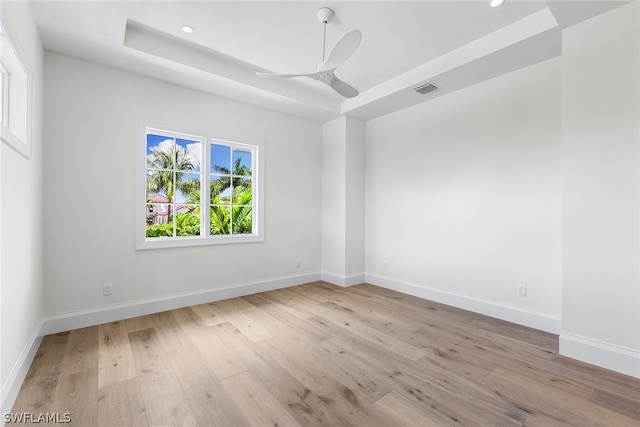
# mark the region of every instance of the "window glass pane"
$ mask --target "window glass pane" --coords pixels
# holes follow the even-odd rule
[[[176,172],[176,188],[175,203],[189,203],[196,204],[200,202],[200,174],[192,173]]]
[[[247,205],[251,205],[252,195],[251,178],[233,178],[234,189],[233,198],[233,204]]]
[[[215,176],[211,176],[210,187],[210,195],[211,197],[210,202],[213,204],[217,204],[221,203],[220,194],[222,190],[222,183],[220,182],[220,178],[215,179],[217,178]]]
[[[211,144],[210,155],[211,153],[211,173],[220,174],[231,174],[231,149],[230,147],[218,144]]]
[[[147,225],[160,224],[164,224],[168,223],[168,204],[163,204],[147,203],[146,206],[146,213]]]
[[[146,152],[147,160],[147,168],[166,169],[174,169],[174,156],[171,154],[175,152],[175,143],[173,138],[167,136],[148,133],[147,136],[147,148]]]
[[[146,232],[145,234],[147,238],[172,237],[173,235],[173,225],[170,221],[170,217],[171,205],[167,204],[146,204]]]
[[[232,229],[233,234],[252,234],[252,208],[249,204],[249,206],[234,206],[232,213]]]
[[[175,216],[176,228],[176,236],[195,236],[200,235],[200,221],[201,223],[200,209],[199,205],[176,205],[176,212]]]
[[[155,204],[164,204],[169,203],[169,201],[165,195],[152,192],[148,192],[147,195],[146,203]]]
[[[175,185],[175,172],[168,170],[163,170],[147,169],[147,176],[146,186],[147,196],[147,202],[154,203],[171,203],[174,201]]]
[[[0,66],[0,104],[0,123],[6,123],[5,116],[5,106],[7,99],[8,94],[7,93],[5,85],[6,79],[4,69],[0,63]]]
[[[210,229],[211,235],[230,234],[231,208],[227,206],[211,206],[210,213]]]
[[[145,195],[146,193],[145,199],[146,203],[154,202],[151,198],[151,196],[155,194],[155,189],[151,186],[150,181],[152,176],[154,172],[153,170],[146,169],[145,172],[145,186],[146,190]]]
[[[231,203],[231,180],[230,176],[221,176],[211,175],[211,204],[227,204]]]
[[[200,171],[201,166],[202,154],[201,143],[198,141],[176,138],[176,145],[180,155],[178,156],[179,162],[177,166],[177,170],[187,170]]]
[[[233,150],[233,168],[234,166],[233,175],[250,176],[252,173],[252,154],[250,151],[240,150]]]

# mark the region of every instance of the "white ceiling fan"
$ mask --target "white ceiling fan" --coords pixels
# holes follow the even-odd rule
[[[339,94],[347,98],[351,98],[355,97],[359,94],[358,90],[341,80],[335,75],[334,71],[355,52],[361,42],[362,36],[360,32],[356,29],[347,31],[335,44],[325,59],[326,30],[326,26],[334,15],[333,9],[322,7],[317,12],[317,17],[323,25],[323,46],[322,61],[314,72],[307,72],[287,74],[267,73],[256,73],[257,76],[267,78],[281,78],[308,77],[326,84],[333,88]]]

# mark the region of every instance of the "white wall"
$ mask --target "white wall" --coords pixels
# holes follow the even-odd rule
[[[16,34],[33,70],[32,127],[32,159],[28,160],[2,142],[0,149],[0,267],[0,334],[0,384],[2,388],[0,399],[2,413],[11,409],[5,406],[12,404],[26,370],[21,370],[23,360],[30,362],[28,353],[39,332],[39,324],[43,311],[42,242],[42,164],[43,160],[42,147],[42,48],[28,4],[21,2],[2,2],[2,12]]]
[[[45,140],[45,240],[46,314],[52,314],[241,283],[313,272],[320,274],[320,199],[321,125],[314,123],[59,55],[47,53],[45,57],[46,97]],[[134,251],[134,202],[136,127],[138,118],[212,131],[219,135],[241,140],[266,142],[266,220],[265,241],[260,243],[160,250]],[[113,283],[113,296],[101,296],[104,283]],[[295,260],[301,260],[301,267],[296,269]]]
[[[367,279],[372,282],[474,309],[473,305],[457,304],[471,299],[483,305],[482,312],[504,318],[497,310],[516,308],[528,314],[548,316],[552,324],[544,329],[558,329],[561,312],[560,169],[560,59],[556,58],[370,121],[367,126],[366,253]],[[521,284],[527,286],[527,297],[518,296],[517,287]]]
[[[612,346],[637,352],[629,360],[629,373],[640,375],[640,237],[640,8],[637,1],[565,30],[563,36],[562,84],[563,88],[562,107],[563,209],[563,334],[561,338],[561,352],[594,363],[587,348],[580,348],[580,343],[593,347]]]

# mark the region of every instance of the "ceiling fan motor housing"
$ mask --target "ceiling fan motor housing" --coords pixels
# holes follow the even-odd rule
[[[317,13],[317,17],[321,23],[325,24],[330,22],[333,16],[334,16],[334,12],[332,9],[325,7],[318,9]]]

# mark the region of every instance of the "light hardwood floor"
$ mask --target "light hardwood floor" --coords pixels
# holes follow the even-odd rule
[[[435,426],[466,425],[497,426],[640,426],[640,380],[558,356],[556,336],[369,285],[341,288],[322,282],[308,284],[45,336],[13,408],[13,413],[68,413],[74,426],[248,426]]]

